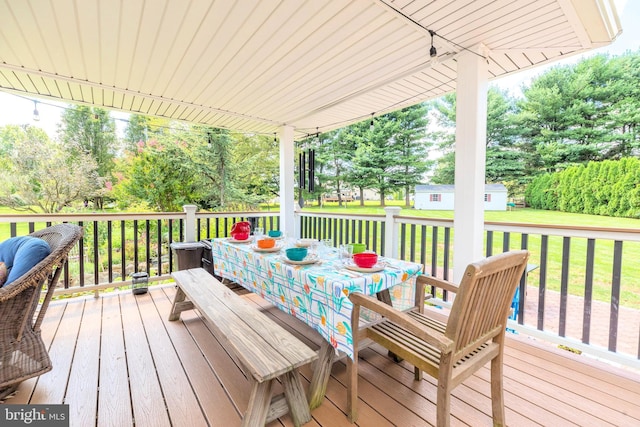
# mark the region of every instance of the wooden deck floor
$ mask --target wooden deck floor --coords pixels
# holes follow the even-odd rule
[[[77,298],[51,303],[43,327],[43,335],[50,348],[54,370],[40,377],[22,383],[16,395],[7,400],[6,404],[21,403],[42,404],[69,403],[71,426],[232,426],[239,425],[249,397],[249,383],[194,311],[183,313],[181,322],[171,322],[167,320],[175,290],[174,286],[154,286],[147,294],[135,296],[128,292],[106,294],[98,298]],[[506,415],[508,424],[514,426],[571,426],[640,425],[640,374],[534,343],[526,339],[516,337],[508,340],[504,366]],[[391,363],[382,347],[372,347],[362,352],[360,387],[360,417],[358,426],[425,426],[435,424],[435,387],[432,378],[414,383],[412,370],[408,365]],[[452,402],[452,425],[491,426],[488,367],[469,379],[454,391]],[[310,426],[337,426],[350,425],[344,413],[346,400],[344,363],[338,362],[334,365],[325,403],[313,411]],[[318,335],[253,295],[247,293],[246,298],[261,306],[315,349],[320,341]],[[309,383],[311,367],[302,369],[305,388]],[[289,417],[284,417],[270,425],[292,425]]]

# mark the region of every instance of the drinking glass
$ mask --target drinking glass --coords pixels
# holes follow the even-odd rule
[[[353,246],[348,244],[342,244],[340,248],[340,255],[343,267],[351,263],[352,255]]]
[[[322,239],[321,242],[322,251],[325,256],[328,256],[332,251],[332,239]]]
[[[257,238],[259,238],[263,236],[264,232],[264,228],[260,227],[255,227],[254,230],[254,236]]]

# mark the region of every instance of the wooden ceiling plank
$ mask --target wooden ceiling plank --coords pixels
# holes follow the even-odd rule
[[[518,70],[517,66],[505,53],[495,54],[491,52],[490,56],[493,62],[495,62],[499,67],[507,72],[512,72]]]
[[[271,48],[265,50],[270,53],[259,73],[246,77],[247,84],[238,86],[244,91],[235,91],[232,97],[223,97],[227,100],[224,105],[232,105],[228,101],[244,98],[247,94],[256,92],[260,88],[269,88],[266,92],[262,89],[262,99],[268,99],[281,92],[280,84],[296,80],[298,76],[304,76],[305,70],[322,68],[333,56],[330,49],[335,46],[335,42],[328,40],[326,33],[331,33],[330,38],[335,36],[336,31],[342,32],[349,28],[353,28],[367,11],[357,10],[354,3],[349,2],[339,11],[328,7],[319,9],[312,16],[304,15],[300,21],[293,24],[296,30],[286,32],[288,37],[280,42],[275,49]],[[326,31],[324,26],[331,24],[331,31]],[[261,101],[254,96],[252,100],[255,104]],[[249,104],[248,109],[254,108]]]
[[[99,7],[98,16],[99,20],[97,30],[99,33],[99,39],[97,47],[99,51],[100,62],[99,77],[99,82],[109,85],[115,85],[117,78],[117,71],[118,51],[120,47],[118,44],[120,17],[122,12],[120,2],[100,2]]]
[[[256,34],[253,42],[258,43],[252,50],[246,49],[239,53],[237,60],[238,64],[233,70],[235,74],[231,76],[229,70],[222,70],[219,79],[224,82],[233,77],[233,82],[254,82],[264,75],[269,73],[269,70],[285,57],[287,46],[291,39],[298,39],[300,44],[313,31],[311,21],[317,18],[317,14],[323,11],[321,2],[311,1],[313,2],[299,3],[299,8],[278,8],[270,18],[258,31],[266,34]],[[210,84],[201,91],[205,97],[214,91],[216,91],[220,106],[224,108],[228,106],[228,102],[239,95],[236,91],[239,84],[230,84],[216,85],[217,89]],[[262,66],[259,70],[250,64],[259,62]],[[286,21],[286,25],[281,24]]]
[[[11,72],[7,72],[1,69],[0,70],[0,87],[9,88],[13,88],[13,85],[7,77],[6,74],[8,74]]]
[[[515,2],[508,0],[499,0],[486,5],[482,10],[482,17],[471,21],[468,19],[456,21],[444,28],[438,33],[450,39],[463,46],[468,47],[483,43],[492,49],[491,34],[503,34],[505,29],[509,27],[514,19],[523,14],[534,16],[544,10],[545,4],[545,0],[529,0],[528,3],[524,1]],[[555,0],[546,0],[548,3]]]
[[[144,100],[145,99],[141,96],[133,96],[132,99],[131,107],[130,107],[133,112],[137,113],[141,113],[141,106]]]
[[[43,78],[39,76],[32,76],[30,79],[38,94],[40,95],[51,96],[51,94]]]
[[[70,94],[69,101],[71,101],[71,103],[75,102],[82,101],[82,92],[79,84],[74,83],[68,85],[69,90]]]
[[[75,7],[77,11],[77,18],[75,23],[79,36],[80,50],[74,55],[76,60],[81,59],[84,69],[84,74],[83,79],[99,82],[101,81],[101,74],[102,60],[100,46],[100,23],[98,9],[98,5],[96,0],[77,1]]]
[[[353,92],[364,85],[371,84],[372,79],[370,63],[377,63],[376,73],[384,78],[389,78],[389,73],[399,73],[397,65],[401,59],[405,59],[409,56],[416,57],[416,49],[408,45],[401,48],[394,44],[393,40],[401,35],[393,34],[384,40],[389,43],[387,46],[379,44],[369,48],[357,46],[354,54],[346,52],[344,57],[334,58],[336,64],[331,63],[332,67],[338,67],[340,63],[346,62],[348,57],[357,57],[350,67],[342,67],[339,73],[333,72],[330,79],[320,79],[322,74],[326,75],[328,70],[309,70],[307,74],[312,77],[317,74],[319,85],[315,87],[306,87],[306,98],[315,99],[317,104],[324,102],[318,96],[325,98],[330,97],[335,87],[350,87]],[[303,89],[302,85],[305,81],[301,80],[297,82],[292,82],[288,88],[279,87],[278,95],[285,99],[293,99],[296,93]],[[419,48],[420,39],[416,39],[412,42]],[[424,56],[420,55],[417,63],[422,63]],[[298,108],[294,103],[288,109]],[[262,108],[259,103],[254,108]],[[411,43],[407,39],[405,43]],[[364,73],[370,73],[367,77]]]
[[[113,103],[112,105],[116,108],[123,109],[124,111],[124,94],[117,92],[113,91]]]
[[[537,9],[530,10],[530,13],[525,15],[520,13],[503,17],[504,22],[498,21],[500,26],[487,33],[485,40],[488,46],[495,49],[504,49],[521,47],[511,38],[517,37],[523,33],[534,33],[540,30],[534,26],[541,23],[545,23],[562,17],[558,15],[558,9],[551,4]],[[559,23],[559,21],[554,22]]]
[[[226,49],[220,54],[203,57],[201,62],[204,70],[208,70],[207,78],[194,81],[192,86],[185,93],[185,99],[199,101],[203,92],[210,91],[216,92],[225,86],[232,87],[241,81],[242,69],[246,67],[247,61],[253,58],[258,50],[269,50],[273,43],[270,38],[273,33],[282,27],[282,22],[289,22],[285,19],[290,15],[280,18],[280,26],[270,25],[270,22],[277,21],[272,15],[281,16],[278,12],[278,5],[270,2],[260,2],[242,22],[238,28],[224,32],[229,38],[221,42],[234,45],[231,49]],[[256,67],[248,67],[252,70]]]
[[[155,73],[154,69],[150,68],[150,64],[154,55],[158,55],[164,48],[159,42],[162,33],[166,32],[165,25],[169,25],[167,22],[175,18],[172,16],[167,16],[168,3],[166,0],[160,1],[157,0],[152,2],[145,2],[138,30],[140,34],[145,36],[137,38],[135,45],[134,57],[129,72],[128,87],[135,87],[140,92],[145,93],[149,93],[148,89],[152,84],[145,84],[147,76],[151,76]]]
[[[198,22],[196,16],[191,16],[197,24],[197,31],[193,34],[179,63],[175,64],[174,72],[167,82],[167,86],[159,88],[165,93],[172,97],[178,97],[182,100],[187,99],[181,95],[187,92],[189,87],[208,75],[213,69],[212,61],[220,52],[234,48],[235,44],[230,38],[242,23],[243,14],[236,11],[242,6],[235,2],[214,2],[215,10],[208,10],[206,18]],[[185,74],[191,78],[184,78]],[[183,89],[187,84],[187,90]]]
[[[80,39],[82,35],[79,31],[77,22],[80,19],[75,11],[75,5],[73,0],[61,0],[54,3],[53,10],[56,33],[47,35],[50,37],[59,37],[62,50],[55,52],[55,60],[56,64],[63,60],[65,61],[64,66],[57,64],[55,72],[61,74],[65,69],[69,70],[67,76],[82,79],[87,79],[87,74],[84,62],[79,57],[78,52],[82,52],[82,47],[80,43]]]
[[[168,58],[176,58],[175,63],[180,63],[180,59],[184,54],[184,50],[189,48],[188,42],[211,6],[205,2],[183,1],[185,2],[169,2],[161,24],[161,30],[157,32],[155,47],[150,56],[145,74],[141,91],[146,93],[161,94],[159,87],[167,85],[166,81],[176,69],[167,69],[164,65]]]
[[[0,50],[3,62],[14,64],[27,64],[32,66],[37,65],[36,55],[33,51],[29,37],[30,32],[34,30],[36,26],[30,9],[27,4],[15,3],[10,6],[3,1],[0,5],[0,15],[1,19],[0,29],[1,39]]]
[[[27,91],[25,87],[23,85],[20,79],[16,74],[15,72],[11,71],[4,71],[3,69],[3,74],[4,78],[8,81],[8,88],[13,89],[20,92],[25,92]]]
[[[128,0],[120,3],[122,6],[118,11],[117,27],[113,28],[113,36],[115,40],[109,43],[114,43],[117,47],[116,59],[113,65],[113,74],[115,77],[112,85],[117,88],[124,89],[129,89],[131,68],[136,62],[136,47],[138,43],[138,39],[145,36],[139,32],[139,26],[142,16],[144,2],[141,0]]]

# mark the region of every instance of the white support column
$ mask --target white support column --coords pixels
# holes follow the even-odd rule
[[[457,64],[455,169],[454,245],[453,252],[453,280],[459,283],[467,265],[483,257],[484,199],[486,156],[487,87],[488,83],[488,72],[487,62],[485,58],[486,48],[481,45],[472,52],[464,52],[459,56]]]
[[[183,205],[183,210],[186,214],[185,223],[185,242],[195,242],[196,230],[196,216],[195,216],[197,209],[197,205]]]
[[[392,258],[398,258],[399,234],[396,226],[394,216],[400,215],[401,208],[397,206],[384,207],[385,215],[385,256]]]
[[[294,172],[295,164],[295,157],[294,128],[290,126],[284,126],[280,132],[280,187],[279,191],[280,207],[280,229],[290,237],[299,237],[299,230],[296,231],[296,226],[294,213],[295,203],[295,176]]]

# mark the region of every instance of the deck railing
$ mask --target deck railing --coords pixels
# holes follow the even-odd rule
[[[564,346],[569,350],[582,352],[640,368],[640,296],[637,291],[640,287],[640,266],[636,261],[640,255],[640,230],[587,227],[570,227],[496,223],[486,222],[485,227],[485,255],[490,255],[515,249],[527,249],[531,252],[527,274],[523,277],[514,305],[514,322],[510,322],[509,329],[515,332],[537,337]],[[303,237],[324,238],[327,234],[333,237],[335,243],[360,241],[381,254],[421,263],[425,266],[425,273],[450,280],[453,254],[453,221],[394,215],[366,215],[300,213]],[[451,297],[445,293],[435,295],[436,305],[446,306]]]
[[[515,321],[509,325],[510,330],[539,337],[565,346],[640,368],[640,296],[635,293],[640,281],[640,268],[635,261],[640,254],[640,230],[581,227],[536,226],[528,224],[485,223],[485,253],[489,255],[513,249],[527,248],[531,253],[530,271],[521,283]],[[130,286],[132,272],[147,271],[150,281],[169,280],[171,272],[178,268],[170,243],[184,241],[185,231],[195,227],[195,241],[227,236],[234,222],[247,220],[268,230],[280,228],[278,212],[184,213],[32,215],[0,215],[0,236],[24,235],[54,223],[67,222],[79,224],[85,228],[85,234],[78,246],[72,253],[56,293],[97,292],[101,289]],[[453,221],[401,216],[399,208],[388,208],[387,215],[360,215],[299,212],[297,228],[302,238],[332,239],[334,245],[353,242],[365,242],[368,248],[382,254],[421,263],[425,266],[425,273],[450,280],[453,249]],[[432,301],[445,308],[452,297],[438,293]]]

